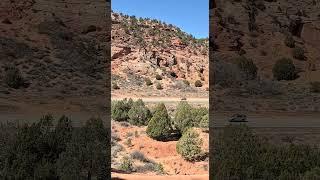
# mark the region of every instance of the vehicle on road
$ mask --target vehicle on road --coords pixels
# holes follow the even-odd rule
[[[232,122],[247,122],[247,116],[243,114],[235,114],[227,121]]]

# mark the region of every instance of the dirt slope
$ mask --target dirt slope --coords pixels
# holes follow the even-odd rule
[[[229,0],[225,1],[219,0],[212,0],[210,7],[210,62],[212,62],[211,70],[213,89],[216,102],[215,109],[219,111],[263,111],[267,110],[282,111],[307,112],[319,111],[320,103],[320,97],[318,93],[311,92],[310,86],[310,82],[319,81],[320,47],[319,42],[320,34],[319,1],[303,0],[296,1],[292,0],[287,1],[241,0],[243,1]],[[275,80],[272,71],[275,64],[280,58],[288,58],[292,60],[298,75],[297,79],[290,81],[279,81]],[[240,55],[252,60],[258,69],[258,74],[256,80],[241,79],[238,74],[239,70],[234,64],[236,60]],[[304,58],[299,59],[294,56],[294,52],[297,48],[302,49]],[[222,88],[219,82],[228,80],[229,86]],[[294,47],[289,47],[286,42],[290,37],[294,43]],[[233,87],[229,84],[236,82],[240,85]],[[234,79],[228,79],[228,76]]]
[[[102,99],[105,99],[106,77],[106,58],[107,54],[106,49],[108,36],[105,16],[106,10],[106,1],[97,1],[93,2],[85,0],[76,1],[72,0],[67,2],[42,0],[26,0],[16,1],[2,0],[0,4],[0,88],[1,109],[5,112],[11,107],[17,111],[24,112],[25,109],[35,108],[34,113],[46,109],[46,112],[85,111],[100,112],[105,105]],[[18,87],[13,87],[7,84],[7,79],[12,82],[12,76],[10,76],[10,68],[20,72],[23,82],[19,83]],[[84,100],[85,96],[91,100]]]

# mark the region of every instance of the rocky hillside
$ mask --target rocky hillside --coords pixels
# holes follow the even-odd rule
[[[319,87],[317,83],[320,79],[320,13],[319,15],[320,2],[316,0],[289,0],[285,1],[279,0],[211,0],[210,5],[210,53],[210,59],[213,63],[212,69],[215,87],[215,94],[217,98],[217,109],[222,110],[239,110],[260,111],[269,110],[292,111],[320,111],[320,98],[317,92]],[[294,64],[294,72],[286,72],[286,76],[291,73],[295,75],[285,80],[278,79],[273,72],[278,61],[283,58],[288,59]],[[240,56],[252,62],[256,66],[257,70],[256,76],[250,79],[242,77],[240,74],[250,71],[250,69],[242,70],[238,68],[236,64]],[[235,99],[240,102],[234,102]]]
[[[143,90],[156,92],[162,89],[165,91],[174,91],[178,90],[196,93],[199,92],[205,92],[208,87],[208,65],[208,39],[197,39],[186,33],[174,25],[159,21],[154,19],[144,18],[137,18],[134,16],[123,15],[122,13],[112,13],[112,70],[114,89],[113,93],[129,91],[136,92]],[[197,85],[198,87],[194,87],[197,80]],[[170,96],[177,96],[172,94]]]
[[[37,106],[44,107],[46,112],[51,112],[46,105],[50,105],[50,109],[63,109],[77,107],[79,111],[87,108],[95,102],[94,111],[99,107],[106,106],[101,102],[92,100],[105,98],[106,78],[106,58],[107,37],[107,23],[105,15],[106,11],[106,1],[97,1],[93,2],[85,0],[76,1],[72,0],[67,2],[42,0],[22,0],[18,1],[6,0],[1,0],[0,5],[0,88],[1,107],[7,112],[9,108],[14,110],[30,109]],[[87,98],[91,100],[84,104],[82,100]]]

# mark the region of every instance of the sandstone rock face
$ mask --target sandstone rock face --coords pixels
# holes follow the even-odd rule
[[[208,56],[208,42],[206,39],[202,40],[197,40],[191,37],[172,25],[162,24],[155,20],[145,19],[138,19],[121,14],[116,13],[112,13],[112,74],[116,77],[119,84],[123,84],[124,88],[142,89],[146,87],[141,87],[136,83],[130,81],[130,85],[125,85],[128,80],[128,74],[133,74],[144,81],[145,78],[149,78],[152,81],[156,82],[156,73],[162,76],[161,84],[162,82],[164,89],[175,89],[174,84],[175,81],[188,80],[193,87],[196,80],[201,80],[205,86],[196,89],[205,92],[205,88],[208,87],[208,69],[209,65]]]

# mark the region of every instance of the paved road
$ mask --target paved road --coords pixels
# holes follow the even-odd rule
[[[280,127],[320,127],[320,113],[270,113],[266,114],[247,114],[247,120],[246,124],[251,127],[275,127],[273,128]],[[229,117],[233,114],[229,114],[225,113],[226,114],[220,114],[212,115],[214,116],[209,119],[212,119],[214,123],[209,127],[223,127],[230,123],[228,121]]]
[[[155,103],[160,102],[168,102],[166,103],[175,102],[180,102],[181,100],[181,98],[177,97],[142,97],[141,99],[145,102]],[[186,101],[193,103],[209,103],[209,98],[187,98]],[[124,98],[120,97],[113,97],[112,100],[121,100]],[[136,100],[140,98],[133,98],[131,99]]]
[[[21,124],[28,123],[36,122],[42,117],[46,114],[41,111],[37,112],[33,112],[17,113],[12,112],[6,113],[0,113],[0,123],[13,122],[17,122]],[[99,117],[104,120],[106,125],[110,124],[106,121],[107,118],[105,114],[105,113],[98,114],[94,113],[82,112],[63,112],[55,113],[49,112],[55,117],[53,118],[58,119],[63,115],[64,115],[70,118],[71,118],[72,122],[75,127],[81,126],[89,119],[93,117]]]

